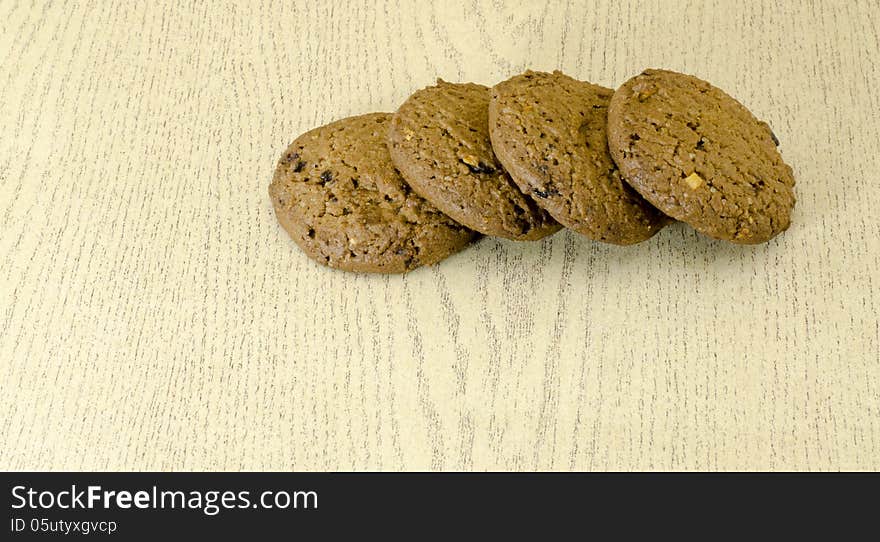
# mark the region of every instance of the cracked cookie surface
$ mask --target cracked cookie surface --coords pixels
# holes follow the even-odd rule
[[[558,71],[552,73],[528,71],[493,86],[489,112],[489,128],[493,147],[498,158],[520,189],[565,226],[594,240],[623,245],[636,243],[648,239],[668,223],[669,219],[648,203],[634,190],[624,182],[608,151],[606,132],[607,109],[613,90],[576,80]]]
[[[412,191],[392,164],[386,144],[390,113],[374,113],[340,120],[312,130],[300,136],[288,147],[279,160],[269,192],[278,220],[294,241],[314,260],[331,267],[351,271],[390,273],[405,272],[420,266],[433,264],[462,249],[478,235],[455,222]]]
[[[517,240],[537,240],[558,231],[561,227],[550,215],[520,191],[498,161],[491,147],[488,130],[489,87],[468,83],[453,84],[438,80],[437,85],[417,91],[394,114],[388,136],[388,145],[393,161],[413,189],[455,220],[481,233]]]
[[[710,237],[746,244],[766,242],[789,227],[795,200],[793,189],[795,182],[791,168],[783,160],[777,148],[778,141],[768,125],[758,119],[739,102],[721,90],[695,77],[669,71],[652,69],[630,79],[614,93],[609,107],[608,124],[609,148],[624,177],[642,196],[667,215],[687,223]]]

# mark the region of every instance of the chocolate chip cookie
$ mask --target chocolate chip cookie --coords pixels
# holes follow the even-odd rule
[[[636,243],[651,237],[670,221],[624,182],[608,151],[606,132],[607,110],[613,90],[574,79],[558,71],[551,73],[527,71],[495,86],[489,108],[489,128],[492,145],[499,160],[521,190],[565,226],[594,240],[623,245]]]
[[[487,118],[490,95],[488,87],[472,83],[454,84],[438,80],[437,85],[417,91],[394,114],[389,132],[388,144],[393,161],[413,190],[458,222],[481,233],[517,240],[536,240],[558,231],[562,227],[518,189],[496,158],[490,143]]]
[[[795,200],[793,170],[784,162],[777,148],[778,141],[768,125],[758,119],[739,102],[721,90],[695,77],[669,71],[652,69],[630,79],[614,93],[609,107],[608,122],[609,145],[611,153],[627,182],[655,206],[668,215],[689,224],[699,231],[714,238],[747,244],[765,242],[788,228]]]
[[[385,273],[406,272],[419,266],[433,264],[464,248],[477,235],[443,214],[409,188],[391,162],[386,143],[390,113],[374,113],[340,120],[307,132],[293,142],[279,160],[269,192],[278,220],[294,241],[312,258],[320,263],[343,270]]]

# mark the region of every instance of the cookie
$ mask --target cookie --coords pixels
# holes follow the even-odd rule
[[[713,238],[748,244],[766,242],[789,227],[791,214],[795,202],[793,173],[777,150],[778,141],[767,124],[759,120],[739,102],[711,84],[691,76],[664,70],[648,70],[623,84],[612,97],[608,118],[609,148],[625,179],[652,204],[668,215],[689,224],[697,230]]]
[[[487,118],[490,95],[488,87],[472,83],[454,84],[438,80],[437,85],[417,91],[394,114],[388,136],[388,144],[393,161],[413,190],[458,222],[481,233],[517,240],[537,240],[558,231],[561,226],[518,189],[496,158],[490,143]]]
[[[406,272],[419,266],[433,264],[462,249],[475,237],[475,233],[452,220],[410,189],[392,164],[386,144],[390,113],[375,113],[340,120],[304,133],[290,145],[279,160],[269,192],[278,220],[294,241],[312,258],[320,263],[342,270],[385,273]]]
[[[529,71],[498,84],[493,88],[489,111],[489,127],[492,145],[499,160],[523,193],[529,195],[563,225],[594,240],[624,245],[640,242],[652,236],[669,222],[668,218],[654,208],[624,182],[608,151],[606,133],[607,109],[613,90],[571,78],[558,71],[551,73]]]

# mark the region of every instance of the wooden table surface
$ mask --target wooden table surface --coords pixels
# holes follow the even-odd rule
[[[341,0],[329,2],[35,2],[0,0],[0,469],[383,469],[815,469],[880,469],[880,82],[880,13],[876,1],[754,1],[440,2]],[[636,247],[605,246],[566,231],[534,244],[487,239],[439,265],[400,276],[355,275],[329,270],[307,260],[277,224],[266,191],[278,155],[297,134],[333,119],[378,110],[389,111],[435,78],[491,84],[526,69],[556,69],[612,88],[648,66],[694,73],[730,92],[772,125],[799,182],[792,229],[766,245],[750,247],[714,242],[677,223]]]

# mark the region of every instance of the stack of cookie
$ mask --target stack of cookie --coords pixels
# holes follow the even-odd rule
[[[747,244],[765,242],[787,228],[794,203],[792,171],[777,152],[778,141],[767,124],[756,119],[744,106],[721,90],[694,77],[664,70],[646,70],[614,91],[555,72],[525,72],[491,88],[471,83],[439,83],[414,93],[394,114],[375,113],[343,119],[303,134],[282,154],[269,190],[278,220],[297,244],[313,259],[331,267],[352,271],[396,273],[439,262],[484,234],[522,241],[538,240],[567,227],[595,241],[624,245],[647,240],[674,219],[684,222],[712,238]]]

